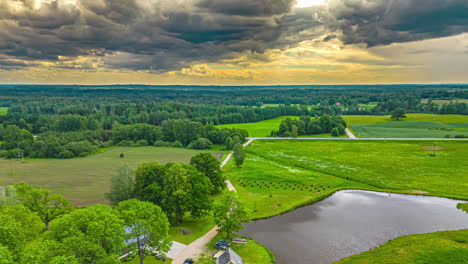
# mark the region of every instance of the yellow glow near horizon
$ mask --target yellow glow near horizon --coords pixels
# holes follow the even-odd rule
[[[321,5],[325,3],[325,0],[297,0],[296,7],[301,8],[309,7],[319,5]]]

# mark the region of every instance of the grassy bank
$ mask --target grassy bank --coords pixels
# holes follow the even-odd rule
[[[273,254],[265,247],[259,243],[253,240],[247,238],[247,244],[245,245],[234,244],[232,243],[231,247],[238,255],[242,257],[244,263],[261,264],[271,264],[275,263],[275,259]],[[217,235],[207,246],[204,251],[209,255],[215,254],[219,250],[214,249],[214,244],[221,239],[226,239],[225,236]]]
[[[433,195],[464,199],[468,199],[468,177],[465,173],[468,169],[467,159],[468,155],[468,142],[399,142],[313,141],[286,141],[261,140],[253,142],[247,149],[247,159],[240,169],[230,162],[226,168],[226,174],[236,187],[242,200],[251,211],[253,218],[262,218],[276,215],[325,198],[337,190],[346,189],[360,189],[389,191],[403,193]]]
[[[399,264],[403,263],[412,264],[459,264],[468,263],[468,230],[462,230],[458,231],[450,231],[406,236],[395,239],[373,250],[349,257],[335,263],[337,264]]]
[[[81,206],[107,202],[103,194],[107,192],[110,186],[110,177],[115,174],[118,168],[127,163],[131,168],[135,168],[140,163],[144,161],[157,161],[161,163],[174,162],[181,162],[188,163],[191,157],[200,152],[200,151],[178,148],[136,147],[119,147],[113,148],[101,153],[83,158],[78,158],[65,160],[51,159],[27,159],[23,161],[0,159],[0,185],[12,184],[23,181],[33,185],[47,188],[61,194],[70,199],[75,206]],[[217,151],[212,153],[219,158],[225,153]],[[124,153],[124,158],[119,157],[120,153]]]

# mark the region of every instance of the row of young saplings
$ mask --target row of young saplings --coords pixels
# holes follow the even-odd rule
[[[331,187],[329,186],[324,186],[316,184],[317,185],[311,184],[304,184],[302,183],[298,184],[294,183],[278,182],[263,181],[251,180],[239,180],[237,183],[242,187],[246,187],[269,188],[289,190],[313,191],[323,191]]]

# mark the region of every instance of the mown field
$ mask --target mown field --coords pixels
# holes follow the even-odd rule
[[[386,137],[405,138],[422,138],[426,137],[435,138],[442,138],[448,135],[451,137],[458,135],[464,135],[468,136],[468,116],[460,115],[446,115],[424,114],[407,114],[407,117],[399,121],[394,121],[388,116],[348,115],[342,117],[347,121],[349,126],[358,137],[373,137],[382,138]],[[279,128],[281,121],[289,117],[296,120],[299,117],[291,116],[284,116],[273,119],[252,123],[232,124],[220,125],[216,127],[245,129],[249,134],[250,137],[266,137],[270,136],[271,131]],[[307,137],[332,137],[328,134],[321,134]]]
[[[82,158],[77,158],[65,160],[51,159],[27,159],[23,161],[0,159],[0,185],[12,184],[23,181],[36,186],[50,189],[54,192],[59,193],[70,199],[75,206],[80,206],[107,202],[103,194],[109,190],[111,176],[115,174],[118,168],[126,164],[132,168],[136,168],[139,163],[146,161],[157,161],[161,163],[174,162],[181,162],[188,163],[191,157],[200,152],[200,151],[178,148],[136,147],[119,147],[117,148],[112,148],[102,153]],[[224,152],[212,152],[217,158],[221,158]],[[124,158],[119,157],[120,153],[124,153]]]
[[[283,116],[276,118],[272,119],[253,123],[232,124],[220,125],[219,125],[215,127],[222,128],[235,128],[242,129],[246,130],[249,134],[250,137],[266,137],[270,136],[271,131],[276,130],[278,130],[280,123],[285,119],[289,117],[293,119],[297,119],[300,117],[292,116]]]
[[[360,137],[372,137],[383,138],[387,137],[402,138],[443,138],[447,136],[454,137],[460,135],[464,135],[468,137],[468,116],[460,115],[444,115],[422,114],[407,114],[407,117],[399,121],[394,121],[388,116],[343,116],[356,135]]]
[[[252,218],[262,218],[278,214],[324,198],[339,189],[350,188],[377,190],[385,190],[404,193],[436,195],[464,199],[468,199],[468,142],[413,142],[341,141],[288,141],[258,140],[246,149],[247,157],[244,165],[240,169],[231,162],[226,168],[226,173],[236,187],[243,201],[252,212]]]
[[[8,107],[0,107],[0,115],[6,115],[8,111]]]
[[[296,119],[300,118],[296,116],[283,116],[276,118],[272,119],[253,123],[229,124],[215,126],[221,128],[231,128],[244,129],[249,133],[249,137],[270,137],[271,131],[279,129],[280,123],[287,118]],[[328,138],[333,137],[329,134],[317,134],[319,135],[301,136],[299,137],[319,137]],[[345,137],[347,136],[342,136]]]
[[[376,249],[346,258],[335,263],[336,264],[399,264],[403,263],[410,264],[459,264],[468,263],[468,230],[462,230],[458,231],[450,231],[406,236],[395,239],[385,244],[380,246]]]

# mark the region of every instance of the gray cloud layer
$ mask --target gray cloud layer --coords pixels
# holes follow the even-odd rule
[[[178,69],[194,62],[211,62],[235,57],[244,52],[261,53],[272,48],[282,48],[319,36],[325,41],[338,37],[346,44],[363,43],[372,46],[454,35],[468,31],[468,0],[329,0],[325,6],[299,9],[293,9],[294,0],[88,0],[78,0],[76,5],[66,5],[63,0],[44,1],[38,10],[33,0],[0,0],[0,56],[0,63],[4,69],[11,65],[17,68],[25,64],[11,59],[56,61],[61,56],[73,57],[86,55],[101,56],[106,66],[112,68],[141,69],[163,71]]]

